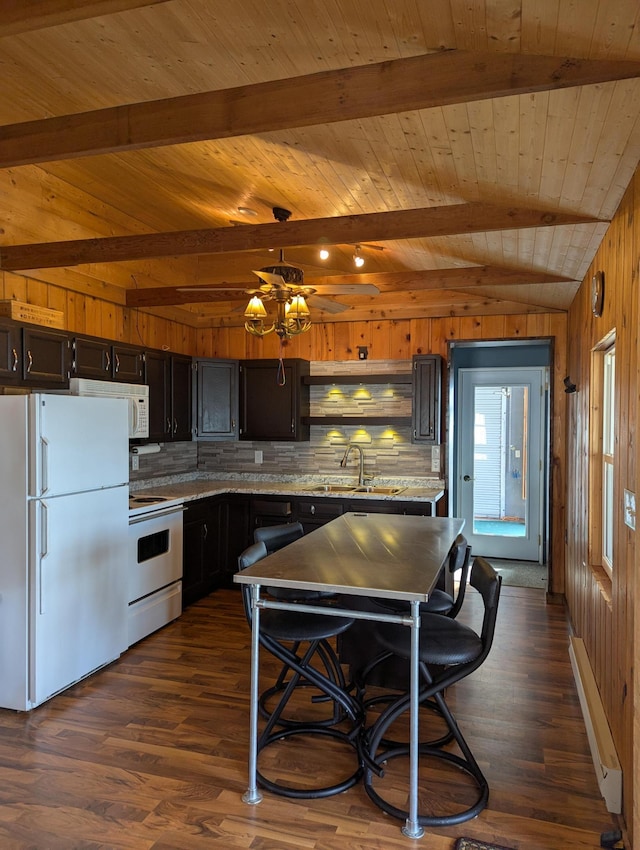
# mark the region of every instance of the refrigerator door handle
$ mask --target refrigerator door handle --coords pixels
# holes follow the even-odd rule
[[[45,614],[43,578],[43,562],[48,553],[48,509],[46,503],[42,502],[40,505],[40,530],[41,538],[39,564],[39,574],[38,578],[39,590],[39,614]]]
[[[48,455],[49,445],[48,441],[45,437],[41,437],[41,494],[45,494],[49,490],[48,477],[48,463],[49,453]]]

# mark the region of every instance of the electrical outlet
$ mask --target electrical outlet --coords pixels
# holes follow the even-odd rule
[[[263,462],[263,451],[261,450],[255,450],[254,453],[254,463],[257,464],[262,464]]]
[[[139,468],[139,458],[137,454],[132,454],[131,457],[131,470],[136,472]]]
[[[431,472],[440,472],[440,445],[436,445],[432,446],[431,453]]]

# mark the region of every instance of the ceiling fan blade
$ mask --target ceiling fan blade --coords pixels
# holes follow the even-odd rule
[[[281,287],[286,286],[284,278],[280,275],[274,274],[269,272],[253,270],[253,273],[259,277],[265,283],[272,286]]]
[[[333,313],[339,313],[344,311],[350,309],[348,305],[342,304],[334,300],[321,297],[317,295],[311,295],[306,299],[308,304],[313,307],[316,307],[324,312]]]
[[[238,291],[247,292],[247,284],[242,284],[240,285],[211,286],[209,287],[204,286],[184,287],[176,287],[176,291],[181,292],[219,292],[223,293],[228,292],[234,292]]]
[[[377,295],[380,291],[375,285],[371,284],[316,284],[312,281],[308,284],[315,289],[318,293],[325,295],[339,294],[364,295]]]

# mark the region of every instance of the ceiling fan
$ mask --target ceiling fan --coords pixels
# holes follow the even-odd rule
[[[244,286],[201,287],[180,287],[178,291],[213,291],[218,292],[242,290],[252,297],[244,312],[246,330],[259,337],[275,331],[282,338],[293,336],[309,330],[311,326],[308,304],[326,312],[339,313],[350,307],[322,296],[346,294],[379,295],[379,288],[372,284],[319,284],[308,286],[304,284],[304,273],[302,269],[285,261],[284,252],[281,248],[279,263],[252,272],[263,282],[257,289],[248,289]],[[264,301],[275,301],[277,313],[274,323],[270,326],[265,325],[267,314]],[[292,213],[283,208],[273,207],[273,213],[276,220],[285,222]]]

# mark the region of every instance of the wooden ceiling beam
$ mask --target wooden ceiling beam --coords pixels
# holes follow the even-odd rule
[[[254,225],[241,225],[212,229],[146,234],[0,247],[0,269],[6,271],[73,266],[90,263],[104,263],[147,259],[159,257],[226,253],[278,247],[283,248],[306,245],[355,243],[430,237],[514,229],[590,223],[599,223],[598,219],[578,214],[499,206],[485,203],[471,203],[437,207]]]
[[[454,289],[469,289],[485,286],[504,286],[551,283],[576,283],[573,279],[542,273],[484,266],[429,270],[410,270],[398,272],[367,274],[351,274],[324,276],[305,276],[305,283],[311,287],[324,284],[348,285],[375,284],[381,292],[390,293],[394,292]],[[126,290],[126,303],[127,307],[143,307],[224,302],[246,300],[246,290],[256,287],[256,280],[248,280],[243,283],[194,284],[189,286],[187,291],[182,287],[168,286]]]
[[[593,60],[567,57],[445,50],[439,52],[216,91],[119,106],[4,126],[0,143],[0,167],[5,167],[260,133],[358,119],[460,103],[598,83],[640,76],[640,62],[621,60]]]
[[[359,297],[349,310],[339,313],[328,313],[311,307],[311,323],[330,323],[428,318],[451,316],[474,316],[500,314],[558,313],[565,312],[555,308],[494,298],[479,294],[451,290],[439,295],[435,293],[410,293],[406,296],[398,297],[388,294]],[[245,321],[242,311],[228,311],[221,305],[213,305],[202,312],[193,311],[191,321],[202,327],[242,327]]]
[[[0,5],[0,37],[11,36],[69,23],[112,14],[166,2],[168,0],[83,0],[79,2],[72,0],[23,0],[11,0]]]

